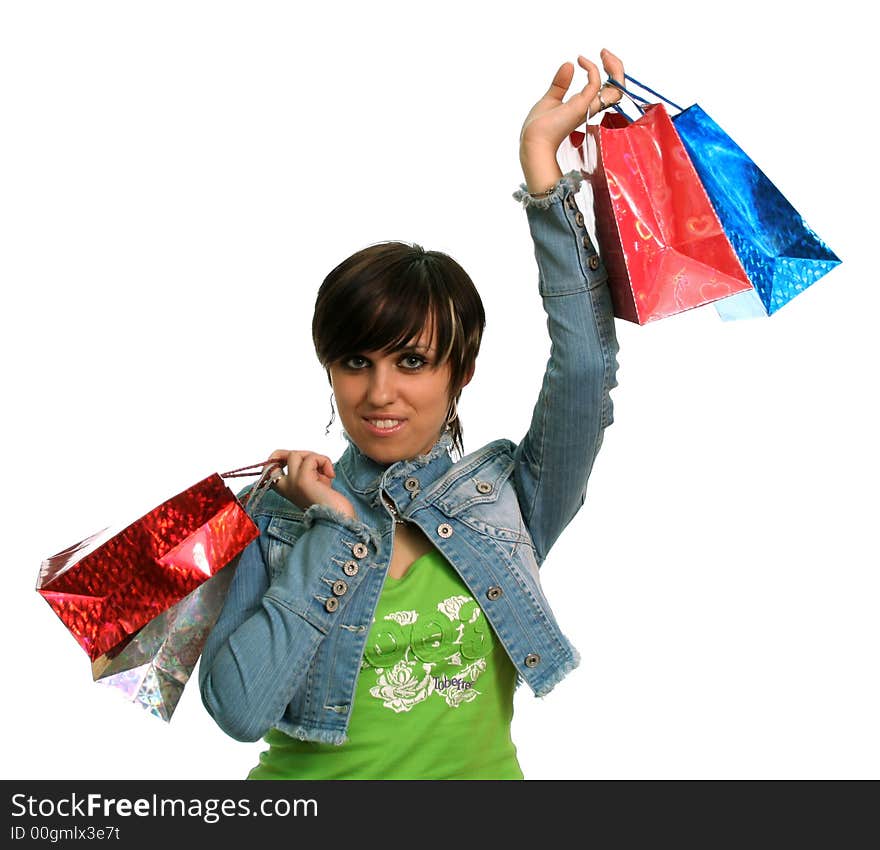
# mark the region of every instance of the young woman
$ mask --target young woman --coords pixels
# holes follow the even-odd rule
[[[586,118],[620,99],[617,89],[601,86],[597,65],[579,56],[588,84],[564,103],[575,67],[565,62],[524,121],[519,153],[525,179],[513,196],[525,208],[539,270],[539,293],[548,318],[551,352],[528,432],[518,444],[502,437],[465,456],[457,402],[473,374],[485,321],[481,299],[464,269],[444,254],[397,242],[374,244],[344,261],[327,276],[318,293],[313,322],[314,346],[331,384],[348,447],[337,462],[311,451],[276,450],[278,477],[252,513],[261,534],[241,555],[226,602],[200,658],[200,684],[204,705],[222,729],[236,740],[269,743],[249,779],[523,779],[510,733],[515,689],[524,681],[537,696],[545,695],[580,662],[578,652],[563,635],[541,589],[539,570],[552,546],[584,502],[588,479],[606,427],[613,421],[610,391],[616,384],[618,348],[607,276],[575,199],[582,173],[562,174],[555,157],[560,143]],[[624,79],[620,60],[603,50],[604,69],[615,79]]]

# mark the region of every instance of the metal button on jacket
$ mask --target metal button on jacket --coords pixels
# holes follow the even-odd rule
[[[575,217],[576,224],[580,227],[584,226],[584,222],[585,220],[583,214],[578,210]]]
[[[352,548],[352,553],[356,558],[360,559],[366,556],[368,552],[367,546],[361,542],[357,542]]]
[[[357,563],[352,560],[348,560],[343,565],[343,570],[345,574],[349,576],[353,576],[357,574],[359,568]]]
[[[342,579],[338,579],[333,583],[332,588],[332,592],[337,596],[341,596],[345,594],[348,590],[348,586],[346,582]]]
[[[569,194],[566,199],[566,202],[570,209],[577,209],[576,200],[574,194]]]
[[[481,493],[486,494],[491,492],[493,488],[492,484],[488,482],[483,481],[479,481],[476,485],[476,489]]]
[[[419,480],[414,477],[410,477],[404,480],[404,485],[405,489],[410,492],[417,491],[419,490],[420,486]]]
[[[325,603],[325,608],[328,612],[332,612],[336,611],[339,605],[339,600],[335,597],[328,597]]]
[[[487,594],[488,599],[495,601],[503,595],[503,589],[499,586],[492,586],[487,590]]]
[[[438,535],[443,538],[447,538],[451,537],[453,533],[453,529],[451,525],[447,523],[444,523],[438,526],[437,531]]]
[[[599,267],[600,259],[598,255],[592,255],[589,259],[589,265],[590,269],[595,270]]]
[[[530,653],[525,657],[524,661],[527,667],[535,667],[539,663],[540,659],[540,655],[534,653]]]

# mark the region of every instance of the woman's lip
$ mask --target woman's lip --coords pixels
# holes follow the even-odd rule
[[[364,417],[363,420],[366,426],[371,433],[377,436],[388,436],[399,432],[405,424],[407,420],[403,419],[399,420],[397,425],[393,426],[392,428],[380,429],[372,425],[368,418]],[[375,417],[378,421],[382,421],[384,419],[397,419],[397,417],[392,417]]]

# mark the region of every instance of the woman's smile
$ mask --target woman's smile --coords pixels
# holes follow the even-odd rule
[[[363,421],[367,424],[368,429],[377,436],[386,437],[400,432],[406,423],[406,419],[378,418],[368,418],[364,417]]]

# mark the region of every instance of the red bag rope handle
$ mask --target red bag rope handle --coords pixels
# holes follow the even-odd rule
[[[258,463],[236,469],[220,474],[220,478],[248,477],[256,475],[260,475],[259,479],[241,501],[242,505],[250,505],[252,512],[256,505],[273,481],[271,474],[275,467],[284,467],[284,461],[277,458]]]
[[[257,471],[251,472],[244,471],[246,470],[261,468],[268,464],[282,466],[285,464],[281,459],[275,458],[260,463],[254,464],[220,474],[222,478],[233,477],[248,477],[254,475],[261,474]]]

